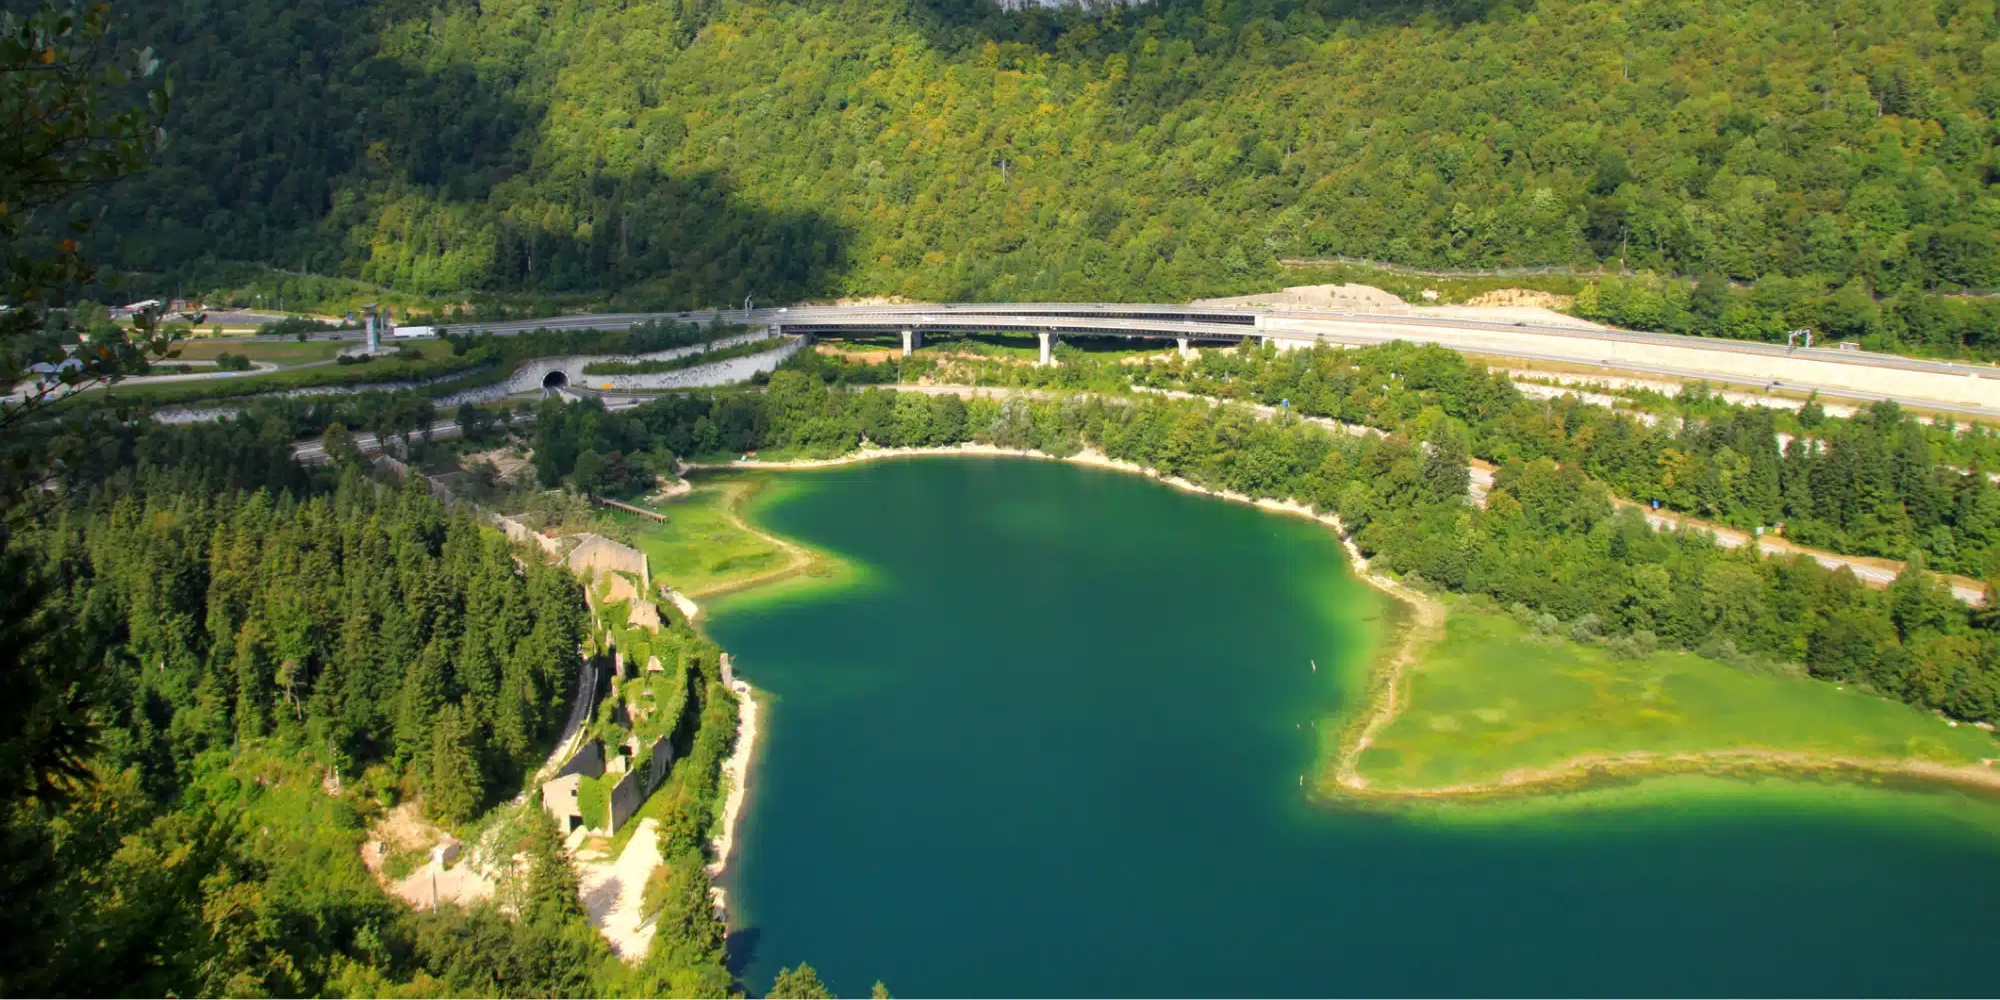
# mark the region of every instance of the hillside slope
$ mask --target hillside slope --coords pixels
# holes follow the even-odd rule
[[[1339,0],[1173,0],[1125,9],[1005,12],[974,0],[747,2],[743,0],[193,0],[122,6],[128,36],[160,46],[179,84],[169,164],[109,195],[113,258],[128,267],[162,271],[204,255],[349,276],[411,290],[623,288],[658,304],[854,293],[951,298],[1158,297],[1257,290],[1279,256],[1348,255],[1449,267],[1616,263],[1750,280],[1775,272],[1875,290],[2000,286],[1995,110],[2000,107],[2000,20],[1992,0],[1836,2],[1681,0],[1410,3]]]

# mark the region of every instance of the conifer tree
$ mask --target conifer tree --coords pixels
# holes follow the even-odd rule
[[[447,823],[462,823],[475,816],[485,795],[479,767],[475,736],[463,712],[455,705],[447,705],[436,712],[431,725],[433,737],[428,754],[425,789],[425,809],[430,816]]]
[[[794,1000],[834,1000],[834,995],[822,982],[810,964],[802,963],[794,969],[780,969],[767,996],[773,998],[790,998]]]
[[[521,907],[523,916],[531,921],[560,923],[584,918],[579,881],[553,816],[538,808],[533,809],[528,841],[525,850],[528,860],[528,873]]]

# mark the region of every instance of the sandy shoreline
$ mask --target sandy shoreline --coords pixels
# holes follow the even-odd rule
[[[741,460],[725,463],[689,464],[687,469],[805,469],[837,467],[889,459],[953,455],[1011,457],[1061,461],[1140,475],[1182,490],[1315,520],[1334,530],[1358,579],[1413,608],[1417,617],[1398,649],[1388,656],[1387,676],[1381,679],[1379,693],[1357,727],[1355,739],[1337,750],[1331,784],[1342,797],[1415,801],[1527,793],[1571,784],[1594,773],[1665,775],[1692,769],[1744,770],[1774,766],[1801,774],[1838,771],[1917,777],[1965,787],[2000,790],[2000,772],[1986,767],[1956,767],[1921,761],[1868,760],[1751,748],[1718,750],[1697,754],[1584,755],[1539,768],[1518,770],[1495,781],[1430,789],[1372,789],[1359,771],[1359,757],[1403,708],[1399,690],[1406,671],[1419,660],[1421,650],[1443,625],[1444,607],[1437,601],[1373,571],[1335,514],[1320,514],[1303,504],[1212,489],[1086,448],[1070,456],[968,443],[940,448],[865,448],[836,458],[781,461]],[[740,787],[732,786],[731,803],[740,802]]]
[[[721,780],[726,783],[727,790],[718,831],[712,843],[714,860],[708,865],[711,878],[719,877],[726,870],[736,843],[736,831],[743,811],[758,732],[759,708],[754,687],[733,675],[726,652],[721,658],[723,681],[738,698],[738,730],[734,750],[721,767]],[[713,890],[717,909],[727,915],[726,891],[717,885]]]

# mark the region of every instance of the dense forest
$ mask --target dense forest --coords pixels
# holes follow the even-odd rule
[[[1181,298],[1268,283],[1278,258],[1347,255],[1429,266],[1619,265],[1737,281],[1840,307],[1927,289],[2000,288],[2000,200],[1994,194],[2000,14],[1991,0],[1583,2],[1579,0],[1194,0],[1007,12],[983,3],[741,3],[734,0],[367,0],[221,0],[122,7],[124,37],[157,45],[178,85],[162,167],[106,195],[102,245],[116,265],[155,273],[218,257],[423,291],[598,289],[661,305],[792,299],[846,292],[948,299]]]
[[[590,623],[582,588],[565,570],[524,559],[462,508],[443,507],[415,476],[400,488],[366,479],[358,463],[315,476],[288,461],[289,441],[244,422],[145,431],[101,482],[74,479],[75,499],[15,534],[8,558],[29,560],[42,595],[23,595],[34,613],[8,617],[4,640],[39,661],[51,683],[69,679],[90,740],[68,775],[41,793],[8,801],[4,843],[10,900],[1,991],[11,994],[404,995],[725,995],[733,988],[702,854],[736,712],[711,668],[702,679],[699,724],[675,770],[664,821],[671,858],[646,896],[663,929],[647,961],[631,967],[615,960],[584,916],[575,873],[546,814],[529,806],[498,835],[526,860],[495,904],[418,913],[382,892],[359,862],[366,821],[384,804],[414,795],[431,818],[453,830],[486,815],[540,763],[571,698]],[[685,631],[674,638],[716,661],[708,641]]]
[[[1829,419],[1810,407],[1797,434],[1781,441],[1771,408],[1739,406],[1648,422],[1572,395],[1546,400],[1525,395],[1506,377],[1440,347],[1394,344],[1358,350],[1206,352],[1195,364],[1168,362],[1139,377],[1152,385],[1273,405],[1286,402],[1298,412],[1387,429],[1434,425],[1444,418],[1461,430],[1471,454],[1505,467],[1544,458],[1577,467],[1621,497],[1747,528],[1783,526],[1785,536],[1806,545],[1848,553],[1901,559],[1920,551],[1934,569],[2000,579],[2000,495],[1981,468],[1957,469],[1937,461],[1927,428],[1890,401],[1876,404],[1851,419]]]

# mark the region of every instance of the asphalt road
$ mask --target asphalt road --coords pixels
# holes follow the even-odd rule
[[[1917,371],[2000,380],[2000,367],[1820,348],[1788,348],[1781,345],[1613,329],[1397,314],[1129,303],[944,303],[916,305],[810,306],[738,310],[602,314],[446,325],[448,330],[508,336],[538,329],[624,329],[649,320],[814,326],[858,332],[886,332],[902,329],[969,329],[987,322],[1008,329],[1059,328],[1073,334],[1260,337],[1339,343],[1387,342],[1429,332],[1448,347],[1452,332],[1515,331],[1572,341],[1575,350],[1529,351],[1485,344],[1464,349],[1483,355],[1714,382],[1757,389],[1780,388],[1863,402],[1891,399],[1900,404],[1979,417],[2000,418],[2000,410],[1947,399],[1870,392],[1852,387],[1762,380],[1696,367],[1669,367],[1608,359],[1598,345],[1610,342],[1648,344],[1730,354],[1810,360],[1875,369]],[[1255,329],[1258,318],[1339,323],[1342,329],[1316,331]],[[366,336],[360,331],[343,331],[314,337],[359,343]],[[1373,336],[1366,327],[1398,327]],[[267,336],[248,340],[283,340],[291,338]]]

